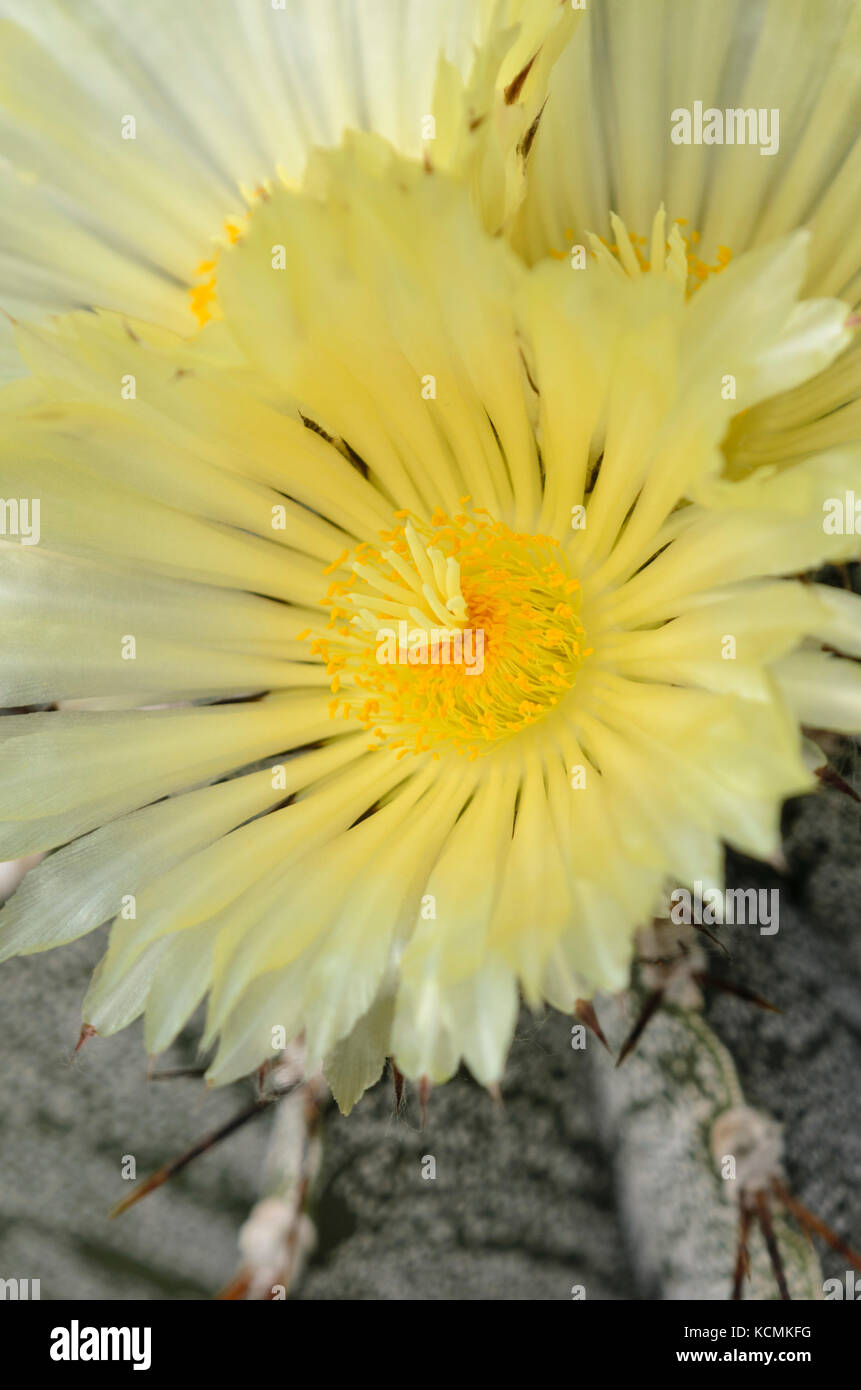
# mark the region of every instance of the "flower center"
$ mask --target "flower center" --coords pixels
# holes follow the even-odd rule
[[[596,242],[603,246],[630,274],[649,271],[652,264],[650,257],[656,254],[660,257],[659,266],[663,266],[664,254],[672,251],[672,241],[663,241],[664,217],[662,208],[653,224],[651,238],[628,231],[621,219],[614,219],[617,239],[612,241],[600,236],[593,240],[593,255]],[[688,230],[688,219],[679,217],[674,220],[673,231],[677,231],[687,270],[686,294],[689,298],[711,275],[718,274],[730,264],[733,252],[725,245],[718,245],[714,264],[702,259],[699,251],[700,233],[697,229]],[[575,231],[567,226],[563,232],[568,246],[563,252],[554,246],[548,248],[549,257],[563,262],[576,249],[574,241]],[[657,243],[655,239],[655,227],[660,227]]]
[[[579,618],[579,582],[570,575],[558,542],[547,536],[516,533],[478,507],[452,517],[437,509],[429,525],[410,513],[397,512],[398,526],[381,536],[386,549],[363,543],[327,570],[351,568],[348,579],[334,578],[322,603],[330,609],[329,636],[312,635],[312,650],[323,657],[332,680],[331,717],[358,718],[375,740],[371,746],[399,749],[398,756],[430,752],[438,759],[443,749],[473,758],[548,714],[573,685],[582,660],[590,654]]]

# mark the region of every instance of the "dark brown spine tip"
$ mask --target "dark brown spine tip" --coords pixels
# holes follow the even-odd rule
[[[820,1218],[813,1213],[791,1194],[779,1178],[773,1178],[771,1186],[775,1195],[798,1223],[809,1239],[814,1235],[819,1236],[836,1252],[848,1261],[856,1270],[861,1271],[861,1255]]]
[[[517,101],[527,78],[538,54],[536,52],[526,65],[504,89],[504,95],[506,104],[511,105]]]
[[[197,1157],[212,1148],[266,1109],[274,1101],[274,1096],[260,1099],[236,1114],[218,1129],[203,1137],[181,1155],[164,1165],[142,1182],[125,1198],[116,1205],[109,1214],[111,1219],[123,1213],[143,1198],[160,1187]]]
[[[846,780],[841,777],[834,768],[827,764],[822,767],[815,769],[815,775],[824,783],[835,788],[851,798],[857,803],[861,804],[861,798]]]
[[[758,1191],[755,1198],[757,1214],[775,1279],[782,1301],[791,1301],[791,1297],[786,1279],[785,1272],[777,1240],[773,1228],[770,1211],[766,1195],[763,1191]]]
[[[731,1301],[739,1301],[742,1297],[742,1291],[745,1277],[749,1274],[749,1261],[747,1245],[751,1221],[751,1211],[746,1196],[742,1194],[739,1201],[739,1221],[738,1234]]]
[[[664,993],[662,989],[653,992],[645,1001],[640,1015],[625,1041],[619,1054],[616,1064],[617,1069],[633,1051],[650,1020],[663,1002]]]
[[[403,1074],[391,1058],[390,1063],[392,1074],[394,1091],[395,1113],[399,1114],[402,1108],[404,1096],[405,1082],[405,1078]]]
[[[532,147],[546,103],[545,101],[520,143],[518,149],[522,159],[526,162]]]
[[[131,1193],[112,1208],[109,1214],[109,1219],[114,1219],[129,1209],[144,1197],[162,1185],[171,1175],[170,1167],[166,1166],[155,1173],[134,1189]]]
[[[79,1037],[75,1046],[73,1052],[70,1062],[88,1040],[90,1038],[97,1035],[97,1030],[90,1024],[84,1023],[81,1029]]]
[[[578,999],[575,1004],[575,1017],[592,1032],[609,1052],[610,1048],[599,1022],[592,1001],[588,1000]]]
[[[754,991],[740,984],[706,972],[695,972],[692,977],[697,985],[701,987],[710,987],[727,994],[753,1004],[767,1011],[779,1014],[783,1011],[777,1006]]]
[[[426,1124],[428,1112],[428,1104],[431,1087],[430,1079],[426,1076],[420,1077],[419,1086],[420,1122],[420,1128],[424,1129]]]
[[[216,1301],[240,1301],[245,1300],[250,1284],[250,1277],[248,1273],[241,1273],[216,1295]]]

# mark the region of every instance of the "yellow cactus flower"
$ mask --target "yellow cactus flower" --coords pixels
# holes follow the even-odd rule
[[[817,29],[818,3],[748,5],[734,26],[706,0],[690,0],[684,26],[664,22],[664,5],[595,0],[585,12],[558,0],[309,2],[154,5],[105,24],[101,8],[9,0],[0,75],[5,144],[0,303],[12,317],[2,342],[3,706],[55,706],[1,719],[0,860],[44,853],[0,914],[0,959],[63,944],[111,921],[109,942],[84,1004],[85,1024],[107,1035],[143,1015],[147,1049],[164,1050],[204,998],[211,1081],[242,1077],[299,1036],[347,1110],[392,1058],[406,1076],[445,1081],[463,1060],[484,1085],[501,1078],[520,998],[562,1009],[627,985],[635,935],[674,884],[722,885],[724,844],[761,858],[777,852],[783,799],[811,788],[817,751],[802,728],[861,732],[860,600],[800,576],[858,553],[858,232],[850,216],[860,5],[840,0]],[[698,145],[714,110],[734,146]]]
[[[846,307],[837,300],[799,301],[808,240],[803,232],[746,255],[689,297],[682,239],[655,214],[649,272],[627,274],[607,252],[578,273],[550,258],[531,268],[477,223],[464,181],[398,155],[379,137],[351,135],[341,149],[313,155],[301,190],[273,187],[219,263],[220,318],[191,339],[107,312],[75,314],[16,334],[32,376],[5,388],[2,466],[12,490],[41,497],[41,545],[6,545],[5,703],[63,702],[62,710],[4,718],[3,855],[52,850],[0,915],[3,956],[66,942],[113,916],[110,941],[85,1004],[85,1021],[107,1034],[144,1012],[147,1047],[160,1051],[208,994],[205,1045],[219,1043],[209,1077],[226,1082],[263,1062],[277,1039],[304,1033],[311,1064],[322,1059],[339,1100],[348,1107],[391,1055],[407,1075],[443,1081],[463,1059],[485,1084],[501,1076],[519,997],[568,1009],[597,990],[625,987],[635,928],[651,914],[668,882],[721,882],[723,841],[757,856],[776,850],[781,799],[810,786],[797,723],[858,728],[858,667],[820,649],[858,650],[858,609],[827,588],[780,579],[853,551],[855,538],[823,527],[823,503],[858,482],[859,453],[845,448],[735,482],[723,477],[720,444],[733,413],[822,370],[847,344]],[[374,625],[407,616],[413,626],[484,630],[484,670],[374,660]]]

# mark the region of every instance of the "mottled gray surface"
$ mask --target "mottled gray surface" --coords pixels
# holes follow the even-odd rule
[[[245,1084],[205,1095],[198,1080],[182,1079],[146,1084],[146,1062],[139,1025],[108,1039],[92,1038],[70,1066],[69,1059],[80,1030],[80,1003],[101,944],[92,937],[62,950],[6,962],[0,970],[0,1015],[2,1019],[2,1126],[0,1130],[0,1277],[40,1278],[42,1298],[166,1298],[210,1296],[232,1276],[236,1260],[236,1230],[256,1196],[265,1146],[266,1115],[174,1179],[169,1185],[114,1222],[107,1219],[111,1208],[132,1186],[120,1176],[123,1156],[134,1155],[140,1179],[247,1103],[251,1092]],[[186,1065],[194,1060],[193,1049],[180,1045],[160,1065]]]
[[[780,929],[774,937],[762,936],[746,927],[726,928],[732,959],[719,968],[728,976],[748,983],[784,1010],[776,1016],[723,996],[712,996],[707,1015],[713,1027],[730,1046],[748,1101],[769,1110],[786,1125],[786,1165],[792,1191],[815,1212],[861,1248],[861,1000],[861,807],[834,791],[793,805],[787,810],[785,849],[790,873],[782,877],[749,862],[738,873],[746,886],[780,887]],[[846,1266],[843,1258],[829,1254],[822,1259],[826,1275],[842,1274]]]
[[[653,1260],[678,1198],[664,1167],[674,1136],[636,1146],[637,1106],[629,1112],[612,1100],[614,1081],[591,1045],[586,1055],[570,1048],[570,1021],[551,1015],[542,1020],[524,1019],[512,1051],[501,1109],[465,1076],[432,1094],[427,1128],[418,1131],[415,1096],[402,1117],[394,1117],[388,1079],[347,1118],[327,1112],[324,1163],[317,1191],[318,1246],[298,1293],[306,1299],[569,1299],[572,1285],[583,1284],[587,1298],[679,1297],[679,1259]],[[100,944],[91,938],[61,951],[9,962],[0,969],[3,1095],[0,1140],[0,1276],[40,1277],[43,1298],[167,1298],[211,1296],[236,1270],[236,1231],[259,1191],[269,1116],[262,1116],[131,1212],[110,1223],[107,1210],[129,1189],[119,1176],[122,1154],[135,1154],[141,1176],[248,1102],[246,1085],[204,1096],[194,1079],[147,1084],[139,1029],[89,1042],[72,1067],[67,1061],[77,1035],[80,1001]],[[776,938],[735,927],[729,961],[717,960],[715,968],[760,990],[786,1010],[778,1017],[722,996],[710,996],[705,1017],[732,1053],[747,1099],[787,1121],[787,1169],[796,1194],[858,1244],[861,1240],[861,1127],[858,1120],[861,948],[857,932],[861,886],[861,807],[830,790],[787,811],[788,876],[780,880],[758,866],[732,862],[733,882],[781,886],[781,926]],[[193,1061],[190,1034],[160,1066]],[[423,1155],[436,1158],[436,1180],[421,1178]],[[690,1297],[707,1297],[706,1276],[691,1281]],[[827,1255],[825,1273],[842,1273],[843,1260]]]
[[[501,1107],[464,1075],[431,1094],[426,1129],[420,1130],[415,1102],[399,1118],[393,1117],[390,1085],[382,1085],[349,1116],[330,1119],[319,1198],[320,1244],[301,1291],[304,1298],[443,1299],[570,1299],[573,1284],[583,1285],[587,1299],[635,1297],[615,1208],[612,1178],[594,1130],[587,1054],[570,1048],[570,1022],[556,1014],[539,1023],[525,1018],[511,1054]],[[422,1178],[422,1157],[436,1159],[436,1179]]]

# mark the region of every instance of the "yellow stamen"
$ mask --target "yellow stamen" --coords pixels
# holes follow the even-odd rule
[[[216,281],[219,250],[218,245],[210,258],[201,260],[195,271],[196,276],[205,278],[202,283],[190,287],[188,291],[190,309],[198,323],[198,327],[202,327],[212,319],[220,319],[222,315],[218,302]],[[249,205],[249,213],[240,217],[229,217],[224,221],[222,236],[231,245],[235,244],[242,238],[247,218],[255,202],[269,198],[269,189],[263,184],[244,192]]]
[[[351,562],[356,585],[336,602],[331,594],[321,602],[343,618],[345,601],[352,611],[350,627],[338,626],[338,636],[312,642],[333,675],[332,691],[342,696],[329,707],[354,717],[384,745],[398,750],[398,757],[448,751],[473,758],[548,714],[572,687],[587,649],[579,616],[578,581],[569,574],[559,543],[548,536],[516,533],[478,508],[450,517],[437,508],[430,524],[404,512],[399,525],[383,534],[385,549],[362,543]],[[382,660],[384,640],[390,643]]]
[[[637,275],[638,271],[646,272],[655,267],[660,273],[666,255],[672,251],[672,242],[663,240],[664,214],[661,208],[653,224],[650,254],[646,255],[647,241],[645,237],[629,233],[619,218],[611,219],[616,240],[611,242],[602,237],[597,239],[606,249],[630,274]],[[730,262],[733,252],[723,244],[717,248],[715,263],[711,264],[701,259],[696,250],[701,238],[698,230],[682,231],[688,227],[688,218],[675,218],[674,226],[677,230],[687,269],[687,297],[691,296],[710,276],[720,273]]]

